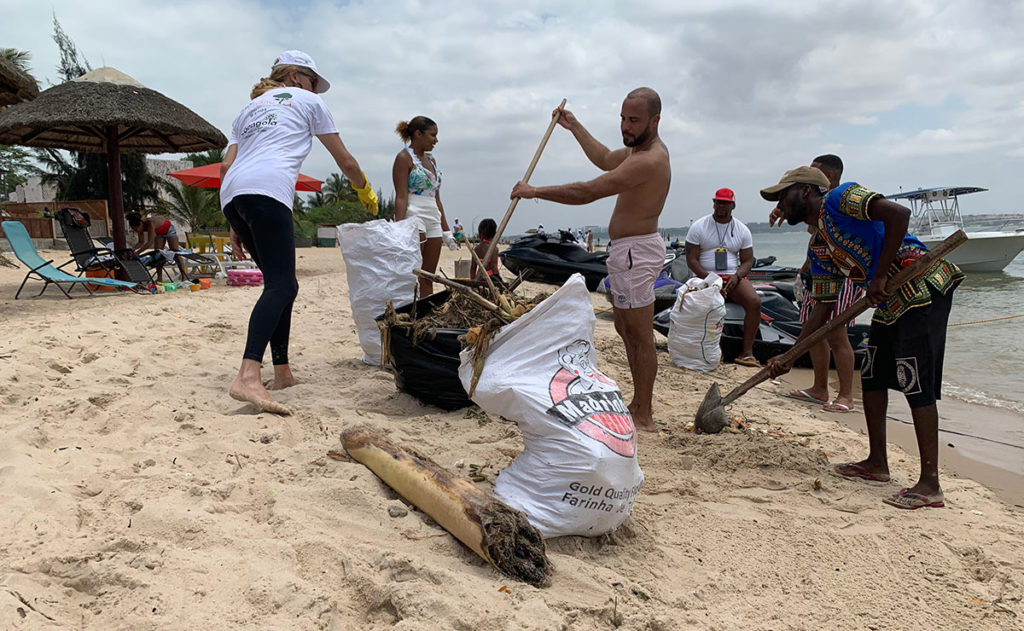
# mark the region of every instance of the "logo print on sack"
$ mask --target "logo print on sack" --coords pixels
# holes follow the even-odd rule
[[[549,384],[549,391],[554,405],[546,411],[568,427],[576,428],[585,435],[603,444],[613,452],[624,457],[634,457],[636,450],[636,435],[632,417],[615,383],[595,368],[591,361],[591,344],[585,340],[577,340],[557,352],[561,367],[553,376]]]
[[[896,377],[901,390],[905,394],[918,394],[922,391],[919,379],[919,374],[916,357],[896,358]]]

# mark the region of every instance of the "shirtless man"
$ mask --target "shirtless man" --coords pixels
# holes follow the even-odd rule
[[[560,108],[555,111],[560,125],[571,131],[592,163],[607,172],[593,180],[555,186],[533,187],[521,181],[516,184],[511,194],[512,198],[537,198],[564,204],[581,205],[614,195],[618,197],[609,226],[609,235],[612,241],[607,262],[616,330],[624,342],[634,385],[633,401],[628,405],[636,427],[646,431],[655,431],[652,408],[653,386],[657,371],[657,361],[653,335],[654,282],[663,264],[665,251],[664,242],[657,230],[658,220],[668,194],[671,176],[668,150],[658,136],[661,107],[660,96],[651,88],[638,88],[628,94],[622,104],[620,128],[625,147],[613,151],[594,139],[570,111]]]

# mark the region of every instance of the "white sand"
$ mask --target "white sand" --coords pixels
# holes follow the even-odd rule
[[[301,289],[293,319],[291,362],[301,384],[277,395],[297,413],[288,419],[260,413],[226,396],[244,344],[247,316],[260,290],[219,286],[197,294],[79,296],[70,302],[51,288],[43,298],[12,300],[25,271],[0,268],[0,502],[0,629],[451,629],[485,631],[501,629],[1024,629],[1024,512],[1004,504],[988,489],[967,479],[943,477],[948,509],[898,512],[879,501],[916,479],[917,457],[892,448],[893,484],[877,486],[837,479],[828,464],[863,457],[867,440],[798,402],[779,398],[770,383],[749,393],[729,410],[753,423],[753,434],[697,436],[684,431],[712,378],[673,368],[662,351],[654,410],[665,431],[641,437],[640,458],[647,480],[630,519],[615,535],[598,539],[564,538],[547,543],[555,571],[551,587],[539,590],[502,577],[417,510],[393,519],[386,510],[403,502],[361,465],[329,459],[344,429],[364,423],[388,430],[396,441],[411,443],[448,468],[458,462],[486,464],[487,485],[522,449],[517,426],[494,417],[487,423],[427,407],[396,391],[390,374],[362,364],[348,304],[343,263],[337,249],[303,249],[299,255]],[[600,367],[631,393],[625,354],[607,315],[600,315],[596,337]],[[714,376],[728,389],[752,373],[751,369],[723,365]]]

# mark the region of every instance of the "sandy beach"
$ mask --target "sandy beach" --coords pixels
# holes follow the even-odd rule
[[[0,268],[0,485],[0,629],[346,629],[569,630],[1024,629],[1024,510],[957,469],[942,471],[947,509],[898,511],[880,501],[915,480],[919,465],[912,442],[890,448],[893,482],[885,485],[852,482],[830,475],[831,464],[864,457],[867,437],[843,424],[864,420],[825,415],[802,403],[778,397],[788,383],[762,384],[729,408],[751,426],[748,432],[704,437],[684,430],[714,379],[727,391],[755,370],[726,364],[709,376],[674,368],[663,351],[654,399],[658,434],[641,436],[639,459],[647,478],[629,519],[615,534],[595,539],[568,537],[547,541],[554,572],[551,587],[537,589],[504,577],[395,494],[360,464],[331,458],[343,430],[363,424],[379,428],[458,473],[457,463],[481,465],[487,489],[523,447],[517,426],[500,418],[440,411],[397,391],[390,373],[362,364],[348,300],[344,264],[338,249],[299,249],[299,293],[293,318],[291,357],[300,384],[277,395],[297,413],[288,419],[261,413],[226,396],[243,348],[247,318],[260,289],[217,285],[199,293],[62,297],[53,287],[40,299],[13,299],[26,270]],[[601,369],[632,393],[625,353],[608,314],[599,313],[595,340]],[[458,253],[445,252],[441,268],[450,273]],[[50,251],[43,258],[67,259],[67,252]],[[606,308],[605,298],[593,295],[595,307]],[[409,512],[392,518],[393,506]]]

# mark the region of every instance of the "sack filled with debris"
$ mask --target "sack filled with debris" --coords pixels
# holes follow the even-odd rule
[[[461,352],[460,377],[472,400],[487,412],[517,421],[524,438],[524,451],[498,476],[494,495],[514,508],[522,510],[546,538],[567,535],[594,536],[614,531],[628,516],[644,477],[637,461],[637,437],[632,418],[615,382],[597,369],[593,337],[595,318],[589,292],[581,275],[575,273],[559,290],[514,322],[502,327],[490,340],[475,385],[473,347]]]

